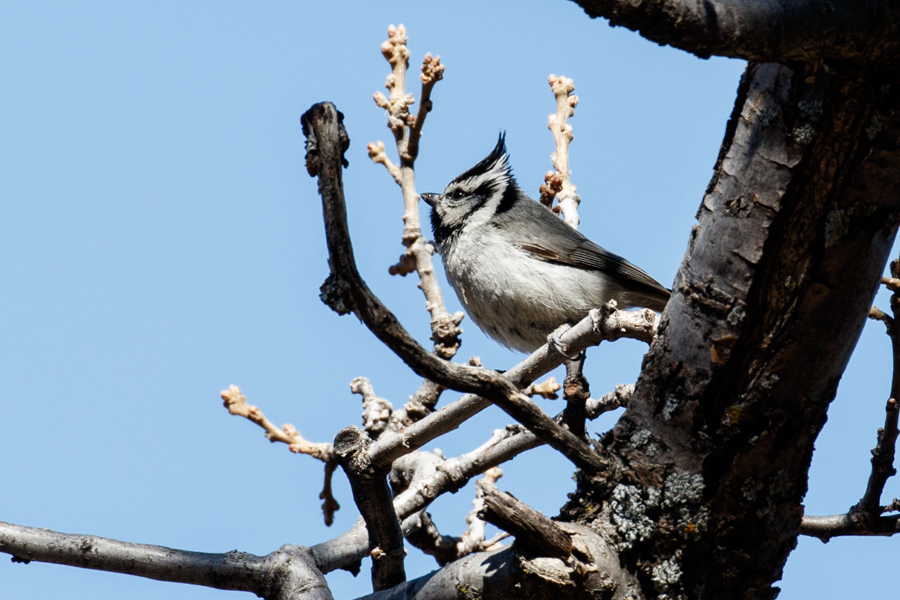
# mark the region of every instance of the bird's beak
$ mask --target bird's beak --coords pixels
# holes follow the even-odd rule
[[[438,202],[437,194],[429,193],[420,194],[421,199],[434,208]]]

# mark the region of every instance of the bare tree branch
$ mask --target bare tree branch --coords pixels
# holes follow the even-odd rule
[[[478,516],[515,536],[517,545],[525,552],[533,556],[546,556],[565,559],[571,555],[573,548],[571,540],[559,525],[542,514],[509,494],[501,491],[492,483],[479,480],[477,484],[482,493],[483,507]]]
[[[372,464],[368,456],[368,446],[371,442],[366,434],[354,427],[347,427],[336,436],[334,444],[336,454],[349,479],[354,499],[369,532],[369,546],[373,560],[372,578],[374,591],[387,589],[405,581],[403,536],[387,484],[387,470]]]
[[[614,391],[606,394],[599,399],[588,399],[586,406],[586,414],[587,418],[592,420],[598,418],[600,415],[620,407],[627,406],[629,401],[633,395],[635,387],[633,384],[617,384]]]
[[[332,462],[334,458],[332,445],[328,443],[317,443],[306,440],[292,424],[286,424],[279,428],[265,416],[257,406],[250,405],[238,386],[232,385],[228,390],[224,390],[220,394],[224,404],[230,414],[244,417],[264,429],[266,437],[271,442],[281,442],[287,444],[291,452],[307,454],[326,463]]]
[[[428,506],[435,499],[446,492],[459,490],[469,480],[490,468],[511,460],[523,452],[543,444],[534,434],[516,425],[495,432],[491,439],[480,447],[455,459],[441,459],[432,453],[419,453],[428,459],[423,463],[420,458],[401,457],[395,464],[391,476],[401,476],[404,469],[409,473],[404,478],[406,482],[400,487],[404,490],[395,497],[393,504],[398,517],[403,520],[401,527],[404,532],[409,532],[419,525],[419,520],[410,517]],[[340,568],[358,572],[360,560],[368,553],[369,543],[365,525],[361,519],[348,531],[338,537],[311,548],[319,568],[324,574]]]
[[[499,534],[490,540],[485,540],[485,522],[477,516],[483,504],[483,492],[481,487],[476,486],[476,497],[473,503],[474,507],[466,517],[467,527],[466,532],[460,537],[442,535],[428,513],[423,510],[409,518],[419,520],[419,527],[414,531],[406,534],[406,538],[412,545],[435,558],[438,564],[442,566],[474,552],[495,550],[499,541],[508,536],[504,533]],[[502,471],[496,466],[484,472],[482,481],[494,482],[502,475]]]
[[[804,516],[801,524],[800,533],[804,535],[817,538],[826,544],[832,537],[847,536],[890,536],[900,533],[900,516],[881,517],[871,520],[865,520],[855,519],[850,513],[830,516]]]
[[[361,395],[363,399],[363,423],[364,429],[372,439],[377,439],[390,423],[392,415],[392,404],[387,400],[376,395],[370,381],[364,377],[356,377],[350,384],[352,393]]]
[[[325,525],[329,526],[333,524],[335,512],[340,509],[340,505],[332,494],[332,476],[337,464],[331,444],[310,442],[304,438],[292,424],[284,424],[280,429],[267,419],[258,406],[250,405],[238,386],[231,385],[229,389],[222,391],[220,395],[227,410],[233,415],[241,416],[258,425],[266,432],[266,438],[273,442],[281,442],[287,444],[291,452],[310,455],[325,463],[325,476],[323,489],[318,497],[323,500],[322,508]]]
[[[891,398],[886,402],[884,427],[878,429],[876,447],[872,450],[871,469],[865,493],[857,504],[850,508],[847,514],[824,517],[804,516],[801,525],[801,534],[813,536],[827,542],[831,537],[851,535],[892,535],[898,532],[897,517],[882,517],[882,512],[892,512],[896,510],[897,501],[886,507],[882,507],[880,501],[887,480],[897,472],[894,466],[895,447],[898,436],[898,416],[900,412],[896,398],[900,391],[900,330],[897,325],[900,311],[900,289],[892,284],[900,274],[900,261],[894,260],[890,266],[892,278],[882,278],[882,283],[894,292],[891,298],[891,306],[894,317],[890,317],[873,306],[869,313],[869,318],[883,321],[887,327],[887,333],[891,340],[892,346],[893,370],[891,388]]]
[[[151,545],[128,543],[96,536],[65,534],[43,529],[27,527],[0,522],[0,552],[12,554],[14,562],[38,561],[132,575],[164,581],[193,584],[220,589],[252,592],[267,600],[294,600],[301,598],[312,600],[333,600],[322,573],[316,567],[312,552],[309,548],[287,545],[272,553],[262,557],[236,551],[220,554],[192,552]]]
[[[892,397],[886,404],[886,415],[884,427],[878,430],[876,447],[872,450],[871,471],[865,493],[857,505],[851,509],[851,513],[861,512],[877,517],[881,514],[881,496],[888,478],[896,474],[896,470],[893,465],[894,461],[895,446],[898,435],[898,402]]]
[[[401,432],[384,434],[373,444],[370,451],[373,461],[386,466],[397,458],[456,428],[472,416],[485,409],[491,403],[475,394],[469,394],[422,420],[409,426]],[[614,308],[614,304],[609,304],[601,310],[595,311],[560,336],[558,342],[566,354],[578,353],[605,340],[612,341],[622,336],[650,343],[654,337],[660,317],[652,311],[621,311]],[[504,373],[503,377],[519,387],[528,386],[539,377],[562,364],[566,360],[563,355],[552,350],[545,344],[521,362]]]
[[[620,567],[617,554],[598,533],[587,528],[568,523],[557,524],[572,541],[573,557],[566,561],[556,558],[523,556],[514,545],[499,550],[471,555],[454,562],[440,570],[387,591],[372,594],[358,600],[458,600],[462,597],[484,600],[507,600],[511,598],[529,598],[552,597],[556,600],[573,600],[587,598],[603,598],[611,600],[642,600],[646,598],[636,580]]]
[[[713,54],[763,62],[831,60],[849,59],[875,65],[896,64],[900,50],[900,6],[892,0],[832,0],[826,3],[815,0],[795,0],[791,2],[781,2],[730,0],[664,0],[657,2],[634,2],[626,0],[575,0],[590,17],[606,17],[612,24],[626,27],[657,43],[671,45],[705,58]]]
[[[410,54],[407,44],[406,28],[402,24],[397,27],[390,25],[387,39],[381,46],[382,53],[393,69],[386,82],[389,99],[377,92],[374,96],[375,103],[388,112],[388,125],[394,136],[400,160],[399,166],[392,163],[385,154],[384,144],[380,141],[367,145],[372,162],[383,164],[402,190],[404,205],[402,242],[407,249],[400,262],[389,270],[391,274],[405,275],[414,271],[419,274],[419,286],[426,298],[426,309],[430,312],[434,351],[440,358],[449,359],[454,356],[460,344],[459,336],[461,332],[459,325],[464,315],[460,312],[450,315],[446,309],[433,267],[433,250],[428,247],[422,234],[418,206],[419,196],[415,188],[415,161],[418,155],[420,138],[426,116],[432,109],[431,92],[435,84],[442,79],[444,68],[438,57],[427,54],[422,65],[420,104],[416,117],[410,114],[409,108],[415,101],[414,96],[406,91],[406,80]],[[434,405],[441,391],[438,387],[423,383],[418,395],[429,393],[429,398],[423,403]]]

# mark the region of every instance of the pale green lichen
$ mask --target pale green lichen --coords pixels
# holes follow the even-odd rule
[[[673,473],[666,478],[664,485],[664,506],[669,507],[679,506],[685,504],[698,504],[702,499],[705,486],[702,475],[698,474],[684,473]]]
[[[635,543],[645,540],[652,534],[656,527],[656,522],[647,515],[648,510],[658,507],[659,503],[659,490],[651,487],[646,496],[635,486],[620,484],[613,490],[611,506],[612,513],[611,518],[612,522],[620,536],[620,549],[630,549]]]
[[[681,567],[676,557],[672,557],[654,566],[651,572],[651,578],[657,591],[661,592],[660,598],[666,597],[670,599],[681,598],[685,597],[680,593],[680,589],[683,573]]]

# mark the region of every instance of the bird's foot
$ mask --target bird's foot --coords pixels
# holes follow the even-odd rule
[[[574,356],[570,356],[569,352],[568,345],[561,340],[562,336],[572,327],[568,324],[561,325],[550,334],[548,335],[547,342],[549,349],[558,353],[570,361],[578,359],[579,354],[577,352]]]

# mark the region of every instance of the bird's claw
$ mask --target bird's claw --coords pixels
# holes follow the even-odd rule
[[[572,327],[568,324],[561,325],[550,334],[548,335],[547,342],[549,349],[558,353],[569,360],[575,360],[581,355],[570,356],[569,354],[568,345],[561,340],[562,336]]]

